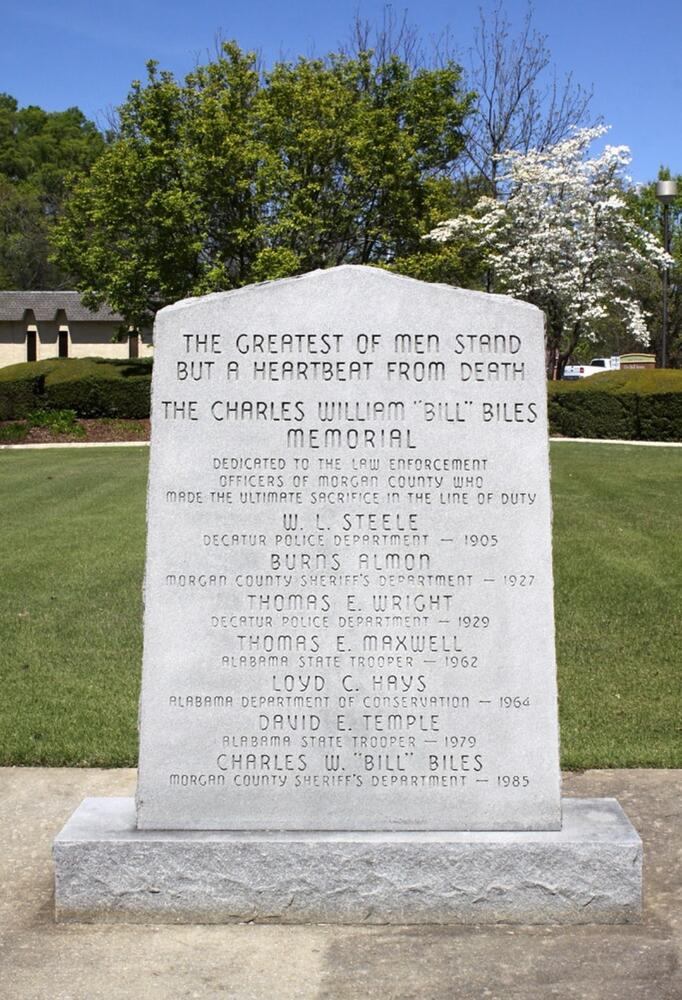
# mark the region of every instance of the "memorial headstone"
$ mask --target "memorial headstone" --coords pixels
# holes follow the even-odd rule
[[[234,919],[423,921],[632,919],[638,908],[642,845],[615,802],[565,800],[560,798],[543,319],[539,309],[511,299],[421,283],[371,268],[342,267],[179,303],[158,313],[155,331],[139,778],[135,818],[129,801],[87,800],[57,841],[57,906],[64,920],[95,913],[103,919]],[[108,902],[96,901],[87,881],[105,842],[138,859],[114,866]],[[136,879],[136,890],[121,892],[120,880]]]

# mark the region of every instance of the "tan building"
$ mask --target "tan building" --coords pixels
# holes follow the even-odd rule
[[[105,307],[93,312],[84,307],[76,291],[0,291],[0,368],[16,363],[60,357],[76,357],[132,358],[149,356],[152,352],[151,332],[124,334],[123,339],[118,338],[124,319]]]

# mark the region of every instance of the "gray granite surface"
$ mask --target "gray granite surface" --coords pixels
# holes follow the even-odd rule
[[[169,923],[213,923],[254,922],[363,924],[532,923],[614,923],[636,921],[640,917],[642,849],[640,838],[614,799],[563,799],[563,829],[558,832],[410,832],[376,833],[272,832],[266,833],[137,831],[132,798],[87,798],[55,840],[56,912],[58,921]]]
[[[138,825],[143,829],[514,830],[558,829],[560,813],[548,452],[542,313],[530,305],[507,298],[423,283],[373,268],[347,266],[178,303],[159,312],[155,332],[138,806]]]

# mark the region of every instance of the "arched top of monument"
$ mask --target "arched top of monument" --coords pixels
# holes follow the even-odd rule
[[[203,296],[185,298],[160,310],[157,316],[163,316],[175,311],[200,308],[205,305],[214,307],[222,302],[226,303],[247,296],[261,296],[287,289],[299,290],[303,296],[311,293],[314,287],[339,290],[345,287],[349,292],[355,288],[359,294],[371,294],[372,287],[378,291],[382,285],[385,290],[388,286],[426,293],[436,298],[451,297],[454,304],[462,305],[464,301],[483,309],[492,308],[496,312],[501,307],[516,310],[530,310],[535,313],[541,313],[537,306],[508,296],[464,289],[441,283],[426,282],[388,271],[382,268],[363,265],[344,264],[339,266],[307,272],[301,275],[253,284],[229,291],[211,293]]]

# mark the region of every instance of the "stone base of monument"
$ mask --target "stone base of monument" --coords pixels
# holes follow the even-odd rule
[[[133,798],[87,798],[55,839],[56,919],[63,922],[194,923],[270,922],[277,923],[395,924],[552,923],[559,924],[635,922],[640,918],[643,844],[615,799],[563,799],[563,830],[554,832],[233,832],[137,831]]]

